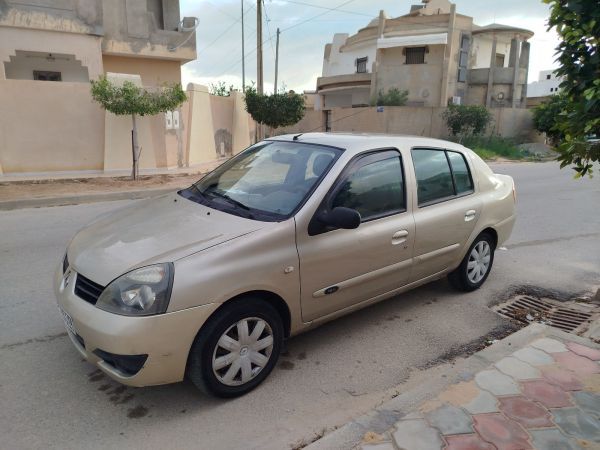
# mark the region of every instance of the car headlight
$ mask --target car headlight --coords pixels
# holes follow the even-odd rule
[[[122,315],[141,316],[160,314],[166,312],[170,298],[174,271],[172,263],[165,263],[139,268],[125,274],[111,282],[104,290],[97,301],[96,306],[106,311]]]

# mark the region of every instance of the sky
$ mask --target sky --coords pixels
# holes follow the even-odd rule
[[[263,41],[268,40],[263,46],[264,76],[265,92],[272,92],[274,79],[276,28],[281,28],[279,59],[279,86],[299,92],[316,89],[316,79],[321,75],[323,59],[324,46],[331,41],[335,33],[347,33],[351,35],[367,25],[383,8],[389,17],[396,17],[408,13],[412,4],[420,4],[419,0],[264,0],[263,19]],[[244,18],[246,62],[246,83],[256,79],[256,0],[181,0],[181,16],[192,16],[200,18],[196,35],[198,58],[182,67],[182,80],[184,87],[190,82],[208,85],[215,84],[221,81],[240,89],[242,82],[242,52],[241,3],[244,2]],[[538,71],[557,68],[554,55],[558,40],[555,30],[547,31],[546,24],[550,8],[540,0],[454,0],[458,13],[474,17],[475,24],[484,25],[494,22],[528,29],[536,33],[531,40],[530,81],[538,80]]]

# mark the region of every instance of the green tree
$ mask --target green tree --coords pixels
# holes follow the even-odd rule
[[[394,87],[385,92],[381,89],[375,99],[371,101],[372,106],[403,106],[406,104],[408,97],[408,90],[401,90]]]
[[[554,146],[559,146],[565,137],[563,133],[558,126],[559,125],[560,115],[567,107],[568,103],[567,99],[562,95],[554,95],[533,109],[533,123],[536,130],[542,133],[546,133],[546,135]]]
[[[139,173],[139,161],[141,150],[138,140],[137,129],[137,116],[155,115],[162,112],[172,111],[181,105],[187,98],[179,83],[166,85],[151,91],[142,88],[127,80],[120,85],[113,83],[103,76],[99,80],[91,82],[91,92],[93,99],[97,102],[106,110],[116,115],[132,115],[132,179],[137,180]]]
[[[292,92],[284,93],[277,93],[270,95],[262,94],[258,94],[254,87],[248,87],[245,92],[246,110],[256,122],[269,126],[273,129],[296,124],[304,117],[305,111],[305,105],[303,96]]]
[[[220,81],[216,84],[211,83],[209,86],[209,90],[211,95],[220,96],[227,97],[225,96],[230,96],[232,91],[234,90],[234,86],[232,85],[231,84],[228,88],[225,83],[226,82]]]
[[[564,141],[558,148],[561,168],[571,164],[579,177],[592,174],[592,166],[600,161],[600,141],[587,139],[591,135],[600,136],[600,55],[598,47],[600,36],[600,8],[598,0],[542,0],[550,5],[551,11],[548,23],[549,29],[555,28],[561,40],[556,50],[560,66],[555,72],[564,79],[560,86],[566,101],[565,107],[559,114],[556,127],[564,136]]]
[[[462,142],[464,138],[471,136],[477,136],[483,134],[492,120],[492,116],[485,106],[478,105],[451,105],[441,114],[448,128],[452,135],[459,137],[459,142]]]

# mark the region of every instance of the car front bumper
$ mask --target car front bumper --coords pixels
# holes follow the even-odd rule
[[[75,347],[83,357],[113,379],[123,384],[134,386],[145,386],[171,383],[183,380],[189,351],[196,335],[203,324],[218,307],[218,304],[209,304],[174,312],[151,316],[139,317],[123,316],[104,311],[76,296],[74,290],[77,274],[71,267],[63,276],[61,265],[57,270],[54,280],[54,288],[59,308],[63,314],[68,334]],[[121,370],[106,354],[123,356],[128,360],[147,355],[139,364],[142,368],[134,372]]]

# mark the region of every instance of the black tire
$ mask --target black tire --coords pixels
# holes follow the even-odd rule
[[[187,377],[202,391],[207,394],[223,398],[231,398],[243,395],[255,388],[268,376],[276,364],[282,349],[284,333],[282,320],[276,309],[267,302],[259,298],[253,297],[245,297],[226,304],[211,317],[204,325],[196,337],[189,354],[187,369]],[[273,346],[267,364],[248,382],[235,386],[228,385],[219,380],[213,370],[213,356],[219,340],[225,332],[244,318],[259,318],[266,322],[271,330],[273,338]]]
[[[458,290],[466,292],[470,292],[479,289],[486,280],[492,268],[493,264],[495,248],[495,239],[491,234],[484,232],[477,237],[469,248],[459,267],[448,275],[448,279],[451,285]],[[476,282],[469,279],[468,270],[469,258],[474,248],[482,241],[486,242],[489,246],[490,250],[490,258],[488,267],[486,272],[482,278]]]

